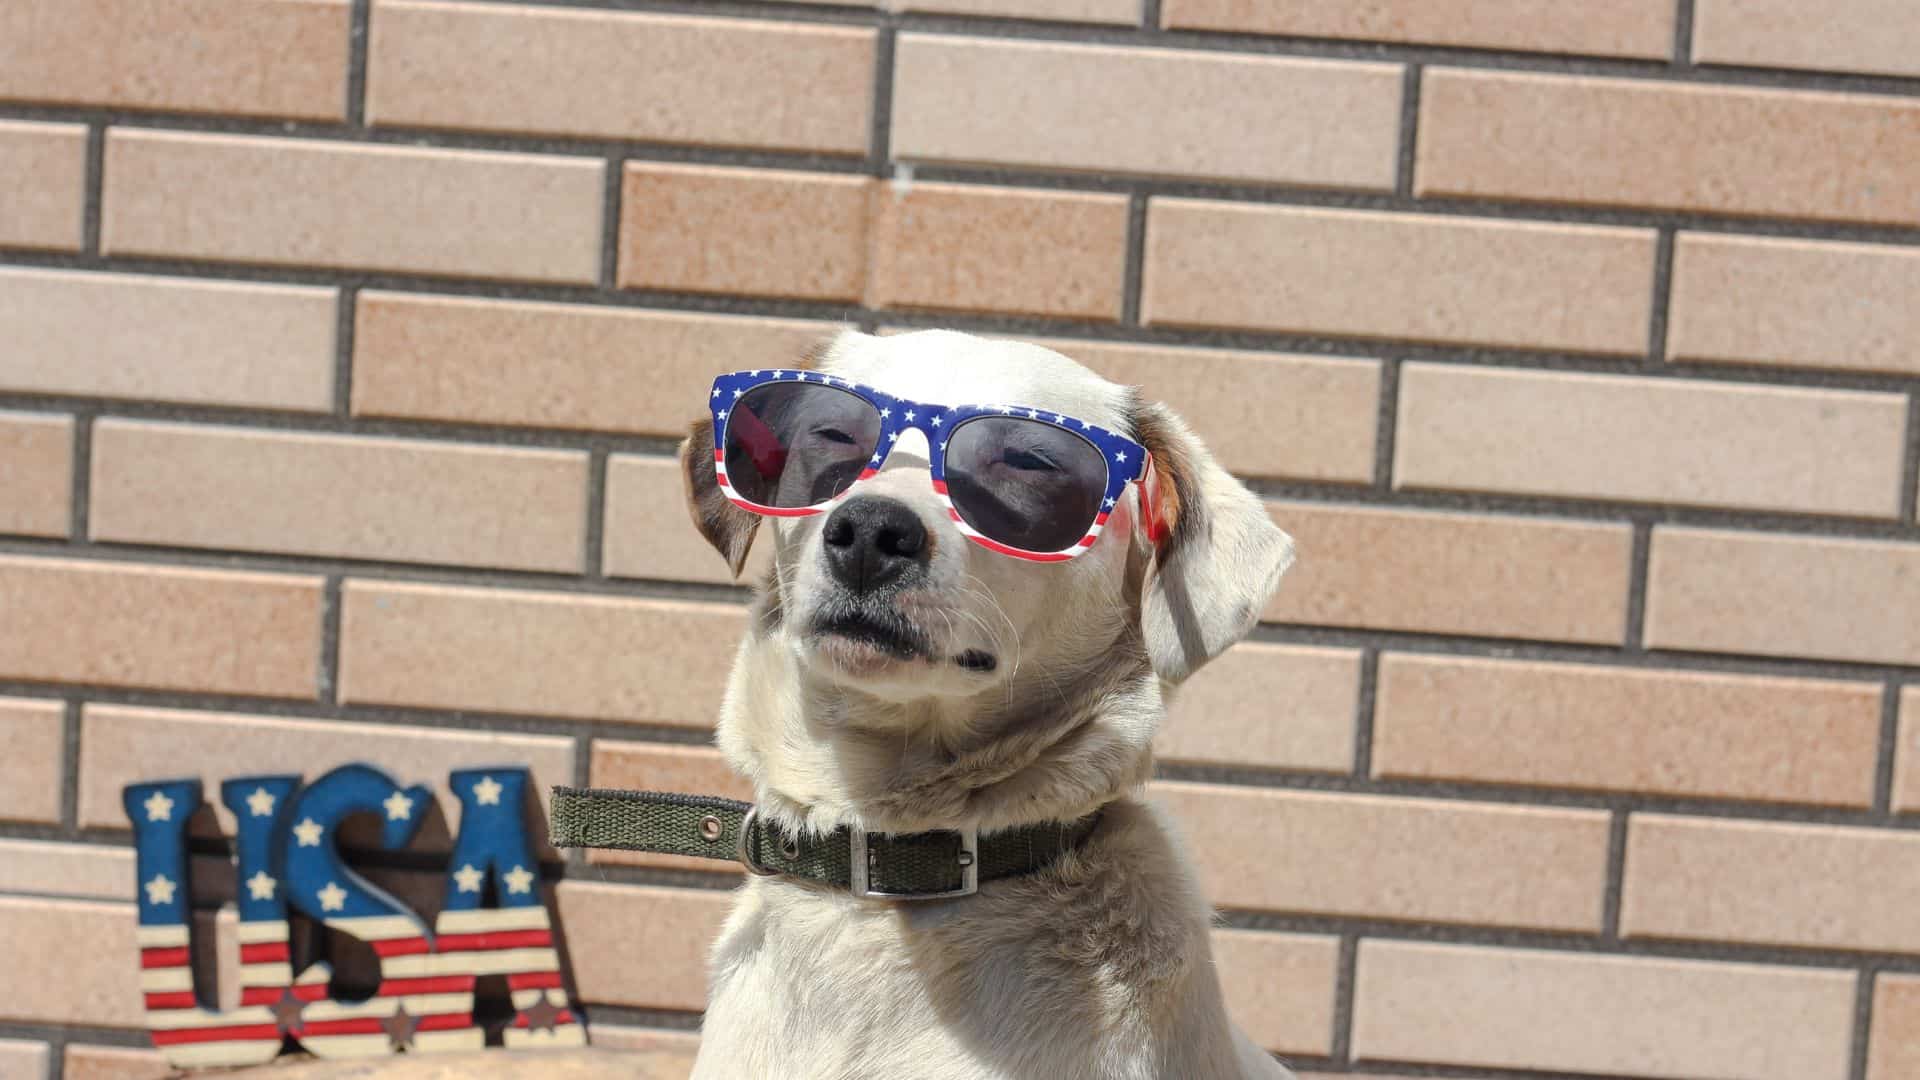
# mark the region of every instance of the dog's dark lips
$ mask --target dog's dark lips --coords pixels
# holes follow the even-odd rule
[[[923,635],[902,617],[896,614],[849,609],[826,612],[816,619],[812,628],[814,636],[843,638],[875,649],[897,660],[925,659],[931,657],[931,648]]]

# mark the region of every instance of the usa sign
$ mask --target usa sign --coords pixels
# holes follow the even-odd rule
[[[319,1058],[341,1058],[478,1049],[486,1044],[485,1030],[475,1016],[475,988],[481,976],[504,976],[514,1011],[502,1037],[507,1047],[586,1045],[585,1029],[566,992],[524,818],[529,775],[523,767],[453,771],[448,782],[462,810],[446,873],[444,904],[431,929],[415,912],[347,867],[336,845],[335,832],[353,814],[374,814],[381,823],[381,846],[398,849],[414,838],[434,801],[426,786],[402,788],[375,767],[346,764],[303,787],[299,775],[248,776],[221,784],[221,802],[237,818],[237,890],[241,984],[238,1007],[222,1011],[206,1005],[195,988],[190,940],[188,820],[203,802],[197,779],[129,784],[122,794],[137,844],[139,979],[152,1041],[173,1067],[261,1064],[273,1060],[289,1038]],[[345,1002],[331,997],[332,965],[319,959],[295,971],[289,920],[293,912],[364,943],[378,959],[379,983],[371,997]]]

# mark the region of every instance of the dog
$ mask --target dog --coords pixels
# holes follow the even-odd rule
[[[781,417],[737,415],[717,456],[713,417],[694,424],[680,451],[691,517],[738,577],[763,522],[771,519],[772,567],[757,589],[717,724],[717,742],[731,766],[752,782],[757,815],[800,837],[847,828],[891,835],[975,828],[981,838],[1031,823],[1093,820],[1090,834],[1037,871],[978,884],[977,894],[947,899],[874,899],[784,874],[749,877],[712,952],[710,998],[694,1080],[1093,1080],[1284,1078],[1293,1075],[1229,1022],[1210,951],[1211,910],[1169,821],[1141,796],[1169,691],[1248,632],[1293,558],[1293,542],[1172,412],[1046,348],[940,330],[879,337],[847,329],[794,365],[824,387],[900,403],[982,403],[977,415],[1038,423],[998,437],[989,424],[944,427],[922,414],[851,473],[840,459],[866,446],[834,412],[855,404],[811,391]],[[1077,433],[1150,452],[1152,469],[1126,483],[1137,462],[1107,466],[1126,485],[1086,540],[1071,531],[1084,523],[1095,462]],[[788,517],[742,508],[756,501],[826,500],[812,512]],[[1045,548],[1073,535],[1073,554],[1010,555],[1008,537]],[[772,464],[790,493],[744,471]]]

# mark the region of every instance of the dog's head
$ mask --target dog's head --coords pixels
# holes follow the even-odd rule
[[[878,474],[860,482],[827,513],[775,520],[775,564],[762,598],[761,626],[779,636],[801,666],[822,680],[879,700],[964,699],[1061,678],[1061,673],[1111,661],[1116,648],[1140,653],[1162,680],[1176,684],[1246,634],[1292,559],[1292,541],[1272,523],[1259,499],[1217,465],[1198,439],[1169,411],[1045,348],[942,331],[879,337],[848,331],[820,348],[809,362],[815,370],[913,401],[1011,403],[1061,413],[1131,437],[1152,453],[1157,472],[1153,504],[1163,530],[1156,541],[1145,527],[1136,484],[1116,503],[1101,538],[1081,556],[1062,562],[1030,562],[994,552],[962,535],[930,481],[929,447],[920,432],[905,433]],[[739,574],[763,519],[730,503],[717,484],[711,422],[701,420],[681,449],[694,523]]]

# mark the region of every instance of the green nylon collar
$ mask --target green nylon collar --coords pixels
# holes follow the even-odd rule
[[[1033,873],[1083,843],[1099,824],[1099,812],[1072,822],[1044,822],[977,836],[970,830],[940,830],[911,834],[862,833],[843,827],[824,835],[790,835],[777,823],[761,819],[750,804],[722,798],[666,793],[554,787],[549,818],[551,845],[644,851],[743,862],[751,872],[802,877],[871,897],[927,899],[970,895],[981,882]]]

